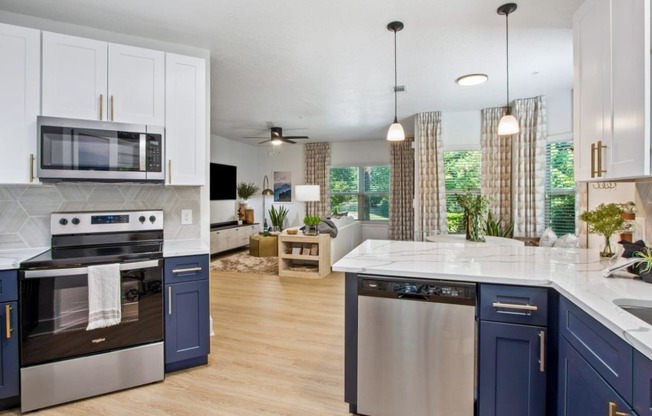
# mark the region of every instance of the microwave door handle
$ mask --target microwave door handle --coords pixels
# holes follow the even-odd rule
[[[146,134],[140,134],[139,145],[139,171],[144,172],[146,171],[146,147],[147,139]]]
[[[60,269],[38,270],[26,270],[24,273],[25,278],[46,278],[66,276],[81,275],[88,274],[88,267],[82,267],[78,268],[66,268]],[[137,269],[143,269],[157,267],[160,265],[160,260],[151,260],[128,263],[120,263],[120,271],[125,271]]]

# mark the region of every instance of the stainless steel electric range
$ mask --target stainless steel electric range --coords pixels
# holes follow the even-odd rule
[[[163,317],[163,254],[163,212],[159,210],[144,211],[90,212],[58,212],[51,215],[52,250],[22,263],[20,272],[21,388],[21,411],[27,411],[161,380],[164,376]],[[121,319],[119,323],[106,327],[87,330],[89,318],[89,266],[118,263]]]

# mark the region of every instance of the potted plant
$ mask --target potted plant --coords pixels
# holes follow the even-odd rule
[[[489,210],[486,218],[484,231],[486,236],[494,236],[498,237],[511,238],[513,235],[513,223],[511,222],[503,226],[504,221],[503,217],[497,218],[495,216],[491,210]]]
[[[484,242],[485,241],[483,233],[482,220],[489,205],[489,199],[478,193],[468,191],[463,194],[456,194],[455,197],[457,204],[461,207],[464,212],[464,222],[466,230],[466,239],[471,241],[480,242]]]
[[[640,250],[635,252],[632,256],[641,258],[633,264],[633,271],[640,276],[642,280],[648,283],[652,283],[652,252],[649,247],[645,247]]]
[[[306,235],[318,235],[318,226],[321,222],[321,218],[317,216],[314,216],[309,215],[305,216],[303,221],[305,226],[304,233]]]
[[[635,209],[635,203],[630,201],[621,205],[623,211],[620,215],[624,222],[622,229],[620,232],[620,241],[633,242],[633,232],[635,224],[635,216],[636,218]]]
[[[593,210],[582,213],[578,218],[587,223],[590,233],[603,235],[605,239],[605,245],[600,254],[603,257],[612,257],[614,254],[610,244],[610,238],[613,234],[622,229],[625,220],[621,216],[623,209],[622,204],[609,203],[611,204],[601,204]]]
[[[250,182],[251,183],[240,182],[237,186],[237,194],[240,199],[240,203],[246,205],[248,199],[257,193],[260,188],[254,184]]]
[[[288,213],[288,211],[285,207],[281,206],[277,209],[272,205],[271,209],[268,211],[272,225],[272,231],[279,232],[283,230],[283,223]]]

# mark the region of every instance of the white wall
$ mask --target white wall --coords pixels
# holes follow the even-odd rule
[[[389,163],[389,143],[385,139],[381,140],[346,142],[335,142],[331,144],[331,164],[335,167],[365,165],[380,165]]]
[[[453,149],[460,148],[462,149],[479,148],[481,131],[481,116],[480,111],[468,111],[464,112],[454,112],[442,113],[441,119],[442,129],[442,141],[446,149]]]
[[[306,202],[295,202],[294,186],[305,184],[304,165],[304,146],[300,144],[283,144],[283,145],[272,147],[265,147],[262,158],[263,174],[268,175],[270,182],[270,186],[273,187],[273,173],[289,171],[293,174],[291,178],[293,190],[292,203],[274,203],[275,206],[284,206],[289,212],[287,216],[285,226],[290,227],[303,225],[303,219],[306,214]],[[273,197],[268,197],[267,204],[268,211],[271,207]]]

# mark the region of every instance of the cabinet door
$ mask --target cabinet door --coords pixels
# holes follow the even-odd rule
[[[209,350],[209,280],[204,280],[166,285],[165,302],[165,363],[168,364],[208,355]]]
[[[207,96],[206,83],[206,63],[204,59],[167,53],[166,58],[166,154],[168,161],[168,172],[167,185],[205,185],[208,161],[207,156],[209,152],[207,148],[206,105]]]
[[[107,98],[107,43],[99,41],[47,32],[43,32],[42,71],[42,115],[97,120],[106,120]]]
[[[652,416],[652,361],[637,351],[634,352],[633,369],[634,378],[633,399],[633,403],[635,411],[641,416]]]
[[[545,351],[546,329],[541,327],[482,321],[480,325],[479,356],[479,416],[523,416],[546,415],[546,384]],[[543,355],[544,363],[539,362]],[[539,366],[543,365],[543,371]]]
[[[608,415],[610,403],[614,403],[618,411],[632,414],[632,409],[568,342],[564,337],[560,337],[559,345],[558,400],[557,416],[598,415]]]
[[[0,399],[3,399],[19,395],[19,368],[18,364],[19,360],[18,349],[19,340],[18,327],[18,315],[17,302],[12,302],[0,303],[0,383]],[[10,324],[9,329],[6,323]]]
[[[646,99],[649,101],[650,83],[650,56],[649,17],[645,10],[645,2],[640,0],[611,0],[611,49],[613,124],[613,134],[611,147],[607,150],[609,154],[609,164],[605,177],[610,178],[624,178],[650,175],[650,136],[648,119],[650,112],[649,102],[646,108]]]
[[[611,79],[609,30],[605,30],[609,25],[609,0],[587,0],[578,10],[573,17],[574,59],[574,103],[574,115],[573,120],[575,159],[575,169],[574,176],[576,181],[591,180],[592,170],[597,169],[597,150],[592,151],[592,145],[596,146],[599,140],[610,149],[611,145]],[[603,149],[603,164],[608,163]]]
[[[34,166],[31,158],[36,155],[36,118],[39,113],[40,103],[40,32],[32,29],[0,24],[0,92],[0,141],[3,150],[0,154],[0,177],[5,184],[22,183],[28,183],[33,181]]]
[[[165,70],[165,56],[164,52],[117,44],[108,44],[108,95],[109,99],[108,114],[109,120],[128,123],[157,125],[163,126],[165,122],[164,106]]]

